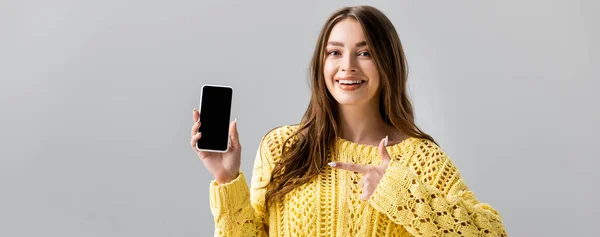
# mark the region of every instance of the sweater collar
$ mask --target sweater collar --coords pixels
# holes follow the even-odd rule
[[[379,154],[379,150],[377,146],[362,144],[343,139],[343,138],[337,136],[334,150],[336,154],[338,161],[350,162],[354,162],[360,164],[380,164],[381,160]],[[418,142],[419,138],[409,137],[399,143],[387,146],[386,148],[391,158],[392,157],[396,157],[407,151],[412,150],[411,148]]]

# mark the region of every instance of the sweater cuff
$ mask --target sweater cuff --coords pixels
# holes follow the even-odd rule
[[[411,173],[411,170],[407,167],[403,166],[400,162],[395,162],[392,160],[387,168],[385,173],[372,196],[370,197],[369,202],[373,208],[382,213],[387,215],[395,213],[398,213],[397,206],[407,202],[410,195],[407,190],[414,184],[418,182],[416,175]]]
[[[215,180],[211,181],[209,195],[210,193],[210,206],[213,213],[216,217],[219,213],[234,212],[240,209],[249,203],[250,197],[249,189],[244,175],[242,171],[240,171],[238,177],[230,182],[223,184],[218,184]]]

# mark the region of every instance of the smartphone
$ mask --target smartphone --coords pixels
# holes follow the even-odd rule
[[[200,119],[201,125],[198,131],[202,133],[201,138],[197,141],[196,145],[199,150],[213,152],[227,152],[228,150],[230,141],[229,136],[229,129],[232,101],[233,89],[231,86],[221,85],[214,85],[204,84],[201,90],[200,103],[199,107],[200,113]]]

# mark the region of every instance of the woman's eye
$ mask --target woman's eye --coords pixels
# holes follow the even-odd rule
[[[366,51],[362,51],[364,52],[360,52],[359,55],[360,56],[365,56],[369,57],[370,55],[370,53]]]
[[[330,51],[328,54],[328,55],[337,56],[341,54],[337,51]]]

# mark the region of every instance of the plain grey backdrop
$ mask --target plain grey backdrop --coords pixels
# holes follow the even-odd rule
[[[369,4],[382,10],[394,23],[405,48],[410,69],[409,87],[419,126],[434,137],[453,160],[480,201],[488,203],[500,211],[510,236],[599,236],[599,144],[600,32],[599,2],[590,0],[472,1],[198,1],[114,0],[92,1],[62,0],[0,1],[0,143],[0,236],[211,236],[214,229],[208,201],[208,187],[212,178],[189,145],[192,109],[198,107],[201,86],[206,83],[232,85],[235,89],[232,120],[237,117],[243,147],[242,170],[250,175],[255,152],[263,135],[273,127],[298,123],[308,103],[307,69],[319,31],[329,14],[343,6]]]

